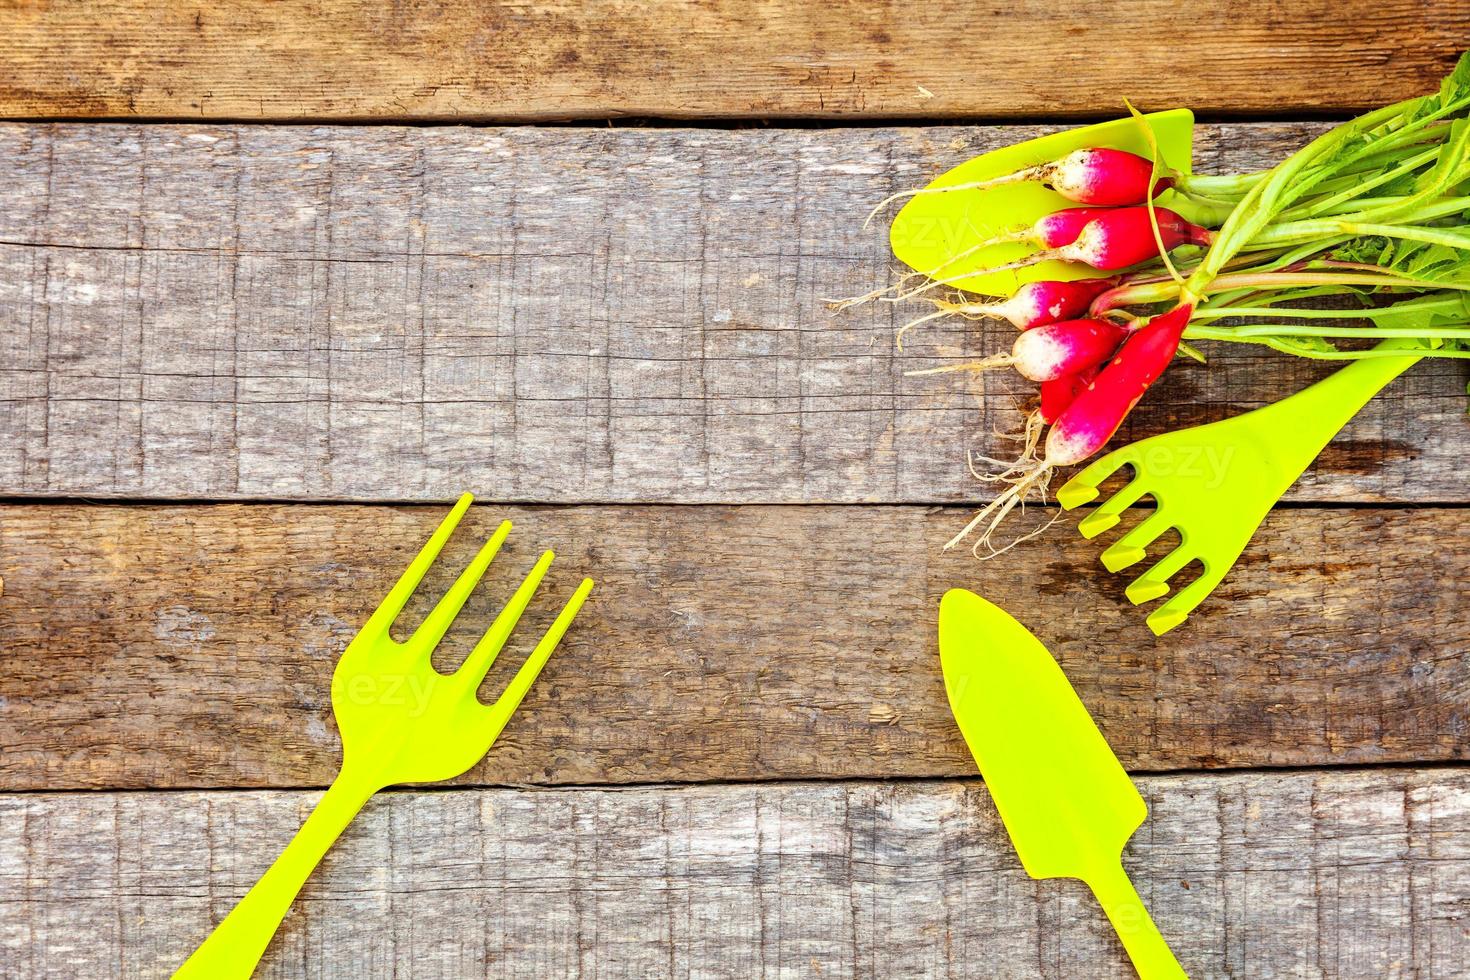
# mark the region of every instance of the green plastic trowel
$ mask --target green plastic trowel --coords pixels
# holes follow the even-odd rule
[[[943,595],[939,615],[939,642],[943,674],[952,711],[1027,873],[1037,879],[1064,877],[1082,879],[1097,896],[1139,975],[1145,979],[1186,977],[1122,867],[1120,852],[1147,815],[1146,805],[1050,653],[1027,629],[999,607],[966,590],[954,589]]]

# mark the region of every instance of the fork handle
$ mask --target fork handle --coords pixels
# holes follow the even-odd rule
[[[276,861],[173,976],[176,978],[249,978],[302,886],[323,856],[377,788],[343,770],[334,781]]]

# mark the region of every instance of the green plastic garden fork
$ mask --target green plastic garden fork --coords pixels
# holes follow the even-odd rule
[[[1155,510],[1101,553],[1101,561],[1110,572],[1118,572],[1146,558],[1146,548],[1172,526],[1179,534],[1180,544],[1125,588],[1126,597],[1137,606],[1169,594],[1169,580],[1196,559],[1203,567],[1200,575],[1146,617],[1147,626],[1158,636],[1178,626],[1224,578],[1274,504],[1335,435],[1383,387],[1420,359],[1411,354],[1363,358],[1280,402],[1221,421],[1148,438],[1108,454],[1088,465],[1057,492],[1058,503],[1068,511],[1098,497],[1098,485],[1127,463],[1134,473],[1129,483],[1079,521],[1079,531],[1089,540],[1118,524],[1122,512],[1146,494],[1155,498]],[[1387,340],[1377,351],[1413,348],[1409,342]]]
[[[342,770],[291,842],[267,872],[174,975],[179,978],[249,978],[302,885],[334,841],[370,797],[391,784],[443,781],[465,772],[485,755],[531,686],[592,589],[592,579],[584,579],[499,698],[487,707],[476,692],[555,557],[546,551],[460,667],[450,675],[440,674],[429,659],[507,536],[512,524],[505,520],[411,637],[400,644],[388,632],[473,499],[468,493],[462,497],[340,657],[332,682],[332,705],[343,743]]]

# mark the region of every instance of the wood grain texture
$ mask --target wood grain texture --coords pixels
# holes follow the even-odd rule
[[[1149,105],[1180,104],[1215,112],[1335,111],[1375,106],[1432,90],[1470,37],[1470,10],[1455,0],[1311,0],[1285,5],[1266,0],[1126,0],[1098,8],[1051,0],[981,7],[958,0],[852,6],[802,2],[542,0],[532,4],[467,0],[373,4],[334,0],[197,4],[170,0],[95,0],[86,4],[31,0],[0,7],[6,79],[0,86],[0,114],[7,117],[529,121],[628,115],[724,119],[1053,116],[1115,112],[1124,96]]]
[[[1470,580],[1461,509],[1284,510],[1272,516],[1229,579],[1188,624],[1159,642],[1121,595],[1128,578],[1101,571],[1098,550],[1065,525],[1000,560],[984,563],[939,547],[969,513],[959,509],[840,507],[629,507],[515,508],[477,507],[404,620],[415,623],[503,516],[518,527],[436,662],[444,670],[457,663],[544,546],[560,556],[516,644],[485,690],[497,690],[581,575],[599,580],[591,601],[493,753],[465,781],[496,785],[966,775],[974,768],[947,708],[933,628],[939,595],[961,583],[1016,612],[1054,652],[1125,764],[1135,770],[1463,760],[1470,742],[1470,613],[1456,584]],[[441,508],[273,505],[162,507],[24,505],[0,508],[0,638],[0,789],[326,786],[337,769],[339,746],[327,700],[332,669],[343,647],[441,517]]]
[[[979,152],[1040,134],[1038,127],[902,130],[748,131],[62,126],[0,126],[0,494],[174,498],[447,500],[468,486],[491,498],[540,502],[966,502],[985,492],[965,470],[964,449],[1011,453],[993,433],[1017,427],[1028,386],[1016,377],[904,376],[906,370],[1010,344],[1005,330],[943,327],[914,335],[907,354],[894,353],[892,331],[913,313],[888,306],[832,317],[820,298],[862,292],[892,275],[885,234],[860,227],[869,205]],[[1462,465],[1467,436],[1464,362],[1421,364],[1368,406],[1292,493],[1297,500],[1470,501]],[[1205,421],[1276,399],[1326,372],[1320,363],[1226,347],[1208,368],[1182,362],[1149,394],[1120,439]],[[1201,127],[1200,169],[1248,169],[1273,163],[1320,127],[1297,125]]]
[[[857,783],[529,792],[486,790],[386,794],[370,803],[306,886],[261,966],[260,977],[390,976],[439,977],[1133,977],[1097,905],[1078,881],[1030,881],[1021,869],[983,785],[959,782]],[[1455,977],[1470,960],[1470,773],[1457,769],[1153,777],[1138,780],[1152,814],[1124,855],[1125,866],[1191,977]],[[302,820],[316,794],[279,791],[0,796],[0,947],[11,977],[165,977],[254,881]]]

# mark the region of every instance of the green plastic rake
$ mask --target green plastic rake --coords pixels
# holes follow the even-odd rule
[[[1057,500],[1068,511],[1097,498],[1099,484],[1126,464],[1132,471],[1131,481],[1079,521],[1082,536],[1092,539],[1118,524],[1123,510],[1149,494],[1155,501],[1155,510],[1102,552],[1101,561],[1110,572],[1118,572],[1145,559],[1147,547],[1172,527],[1179,534],[1179,544],[1126,587],[1125,596],[1136,605],[1162,598],[1171,591],[1169,580],[1195,561],[1201,566],[1200,574],[1147,616],[1146,623],[1157,636],[1179,626],[1225,577],[1275,503],[1300,476],[1338,431],[1383,387],[1421,359],[1416,354],[1359,360],[1280,402],[1221,421],[1151,437],[1108,454],[1088,465],[1058,491]]]

